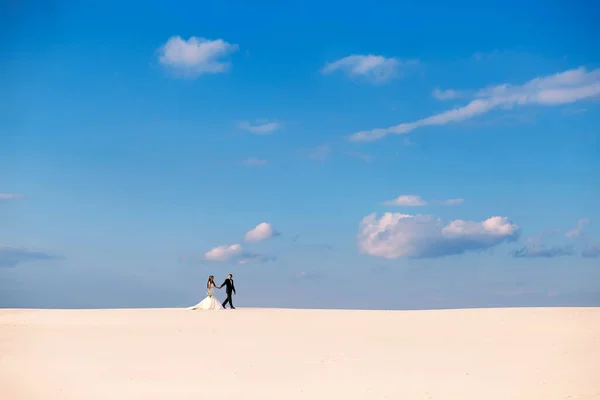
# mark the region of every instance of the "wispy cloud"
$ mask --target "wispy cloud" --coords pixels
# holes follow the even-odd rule
[[[513,256],[519,258],[549,258],[565,256],[571,256],[576,254],[576,242],[582,240],[582,228],[591,221],[587,219],[580,219],[574,228],[567,230],[563,236],[569,239],[565,244],[557,244],[548,246],[544,242],[550,237],[559,235],[562,231],[557,228],[549,229],[526,239],[523,247],[512,252]],[[585,257],[587,253],[585,249],[581,255]],[[592,249],[590,254],[593,253],[593,247],[586,249],[588,250]]]
[[[394,199],[381,203],[387,206],[424,206],[429,204],[448,205],[458,205],[463,203],[465,199],[459,198],[443,200],[436,200],[428,201],[424,200],[421,196],[413,195],[402,195]]]
[[[392,57],[388,58],[378,55],[351,55],[326,64],[322,70],[322,74],[329,74],[338,71],[345,73],[350,78],[363,78],[373,83],[381,84],[387,82],[400,75],[399,68],[405,65],[414,65],[418,61],[402,61]]]
[[[251,158],[249,158],[243,161],[243,163],[247,166],[264,166],[268,164],[268,161],[263,159]]]
[[[573,108],[564,110],[563,113],[565,115],[570,115],[570,116],[582,114],[587,112],[587,109],[585,108],[579,107],[581,108]]]
[[[459,205],[463,203],[464,203],[464,199],[460,198],[456,198],[454,199],[440,200],[436,200],[432,201],[433,204],[450,205]]]
[[[438,100],[442,101],[455,99],[461,97],[461,93],[455,90],[441,90],[436,88],[432,93],[433,97],[437,99]]]
[[[24,197],[25,196],[21,194],[11,193],[0,193],[0,201],[5,200],[13,200],[20,199]]]
[[[391,134],[405,134],[421,127],[430,126],[439,126],[464,121],[487,113],[495,109],[517,107],[527,105],[554,106],[568,104],[595,97],[600,96],[600,69],[589,71],[582,67],[553,75],[536,78],[522,85],[513,85],[505,84],[482,89],[477,92],[474,99],[466,105],[437,114],[412,122],[402,123],[392,127],[362,131],[356,133],[350,136],[350,141],[371,141],[380,139]]]
[[[324,161],[331,155],[332,151],[331,147],[327,145],[321,145],[309,152],[308,157],[313,160],[316,161],[322,162]]]
[[[374,157],[370,155],[360,153],[353,151],[349,151],[345,153],[345,154],[350,157],[359,159],[366,162],[370,162],[374,160]]]
[[[187,41],[179,36],[172,36],[159,50],[159,62],[170,69],[179,76],[189,78],[195,78],[204,74],[211,74],[227,72],[230,68],[230,61],[224,59],[239,49],[238,45],[229,43],[221,39],[211,40],[200,37],[190,37]]]
[[[498,245],[503,242],[517,240],[520,230],[519,226],[512,223],[505,217],[495,216],[480,222],[473,221],[455,220],[445,224],[438,218],[425,215],[412,215],[396,213],[384,213],[380,219],[374,213],[362,218],[357,238],[359,249],[364,253],[375,256],[391,259],[402,257],[421,258],[432,258],[460,254],[470,251],[478,251],[488,249]]]
[[[590,223],[590,219],[580,219],[577,223],[577,224],[574,228],[570,230],[565,233],[565,237],[570,238],[576,238],[580,237],[584,226]]]
[[[279,122],[264,120],[257,120],[253,122],[247,121],[243,121],[238,123],[239,128],[257,135],[263,135],[270,134],[275,132],[281,128],[281,123]]]
[[[0,246],[0,267],[15,267],[22,263],[38,261],[46,261],[63,259],[62,256],[50,253],[45,251],[23,248],[8,246]]]
[[[555,246],[547,247],[543,245],[529,245],[517,250],[512,253],[513,256],[519,258],[537,258],[541,257],[546,258],[550,258],[562,256],[570,256],[575,254],[574,245],[569,245]]]

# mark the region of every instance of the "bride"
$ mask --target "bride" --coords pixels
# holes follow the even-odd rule
[[[213,288],[221,288],[214,283],[214,276],[210,275],[208,279],[207,284],[207,296],[199,303],[191,307],[188,307],[189,310],[222,310],[223,308],[221,304],[213,295]]]

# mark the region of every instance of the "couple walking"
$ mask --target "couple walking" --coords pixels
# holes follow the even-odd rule
[[[232,274],[229,274],[221,286],[216,286],[214,280],[214,276],[209,276],[207,283],[207,297],[205,298],[199,303],[194,306],[187,308],[193,310],[220,310],[226,308],[227,303],[229,303],[231,309],[235,309],[232,303],[232,293],[236,295],[236,290],[234,284]],[[222,304],[214,297],[213,292],[214,288],[220,289],[224,286],[226,287],[226,291],[227,297]]]

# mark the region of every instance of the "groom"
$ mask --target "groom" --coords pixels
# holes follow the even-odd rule
[[[232,291],[234,295],[236,292],[233,280],[232,274],[229,274],[227,278],[220,287],[226,286],[226,291],[227,297],[223,303],[222,304],[223,308],[226,308],[226,304],[229,303],[231,309],[235,309],[235,308],[232,303]]]

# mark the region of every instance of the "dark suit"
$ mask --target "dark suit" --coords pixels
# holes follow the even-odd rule
[[[226,304],[229,303],[230,307],[231,308],[235,308],[232,303],[232,292],[235,293],[236,291],[233,280],[228,278],[222,283],[221,287],[225,286],[226,287],[226,291],[227,297],[223,303],[222,304],[223,308],[226,308]]]

